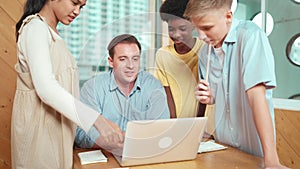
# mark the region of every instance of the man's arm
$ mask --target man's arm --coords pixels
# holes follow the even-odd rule
[[[166,92],[167,100],[168,105],[170,113],[170,118],[174,118],[178,117],[176,115],[176,109],[172,93],[169,86],[164,86],[165,92]]]
[[[94,143],[93,139],[96,139],[99,135],[95,128],[93,126],[89,131],[90,134],[88,134],[83,130],[79,127],[77,127],[76,132],[75,138],[74,141],[75,146],[79,148],[95,148],[93,147]],[[96,138],[91,139],[90,136],[95,135],[96,133]]]
[[[274,132],[274,128],[271,117],[270,112],[267,101],[265,96],[266,92],[266,89],[264,84],[259,84],[247,90],[247,94],[249,102],[251,109],[252,109],[254,122],[262,145],[264,156],[264,161],[265,167],[268,167],[281,166],[279,160],[277,153],[276,146],[276,144]]]

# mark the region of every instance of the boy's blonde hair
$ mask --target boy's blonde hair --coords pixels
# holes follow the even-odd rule
[[[192,18],[198,18],[204,16],[208,11],[222,9],[230,9],[232,4],[232,0],[189,0],[188,4],[187,4],[184,16],[189,19]]]

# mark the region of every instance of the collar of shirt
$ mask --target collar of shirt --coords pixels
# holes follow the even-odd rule
[[[224,41],[226,43],[233,43],[237,42],[237,33],[236,29],[238,25],[239,22],[240,21],[234,18],[232,19],[232,23],[229,31]]]
[[[110,70],[110,91],[114,91],[114,90],[118,89],[118,86],[115,80],[113,70],[114,69]],[[140,71],[137,76],[137,79],[136,80],[133,88],[130,95],[137,90],[141,90],[141,82],[140,78],[141,74],[141,71]]]

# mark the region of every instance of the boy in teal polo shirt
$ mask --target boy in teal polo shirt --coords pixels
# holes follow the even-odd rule
[[[185,16],[189,18],[196,27],[200,35],[201,39],[207,43],[201,50],[199,58],[199,71],[205,77],[208,71],[208,81],[202,79],[196,88],[196,99],[202,103],[209,104],[215,104],[215,116],[216,140],[230,145],[252,154],[264,157],[265,168],[287,168],[280,164],[276,149],[276,145],[274,121],[274,112],[272,102],[272,90],[276,85],[274,66],[274,61],[271,47],[264,32],[253,23],[249,21],[240,21],[233,18],[231,7],[232,0],[190,0],[185,11]]]

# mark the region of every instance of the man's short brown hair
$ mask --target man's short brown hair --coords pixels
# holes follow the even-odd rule
[[[136,37],[130,34],[122,34],[120,35],[119,35],[113,38],[107,47],[108,53],[109,51],[109,55],[112,59],[114,56],[114,47],[120,43],[133,43],[137,45],[139,49],[139,50],[141,54],[141,46],[139,42],[136,38]]]

